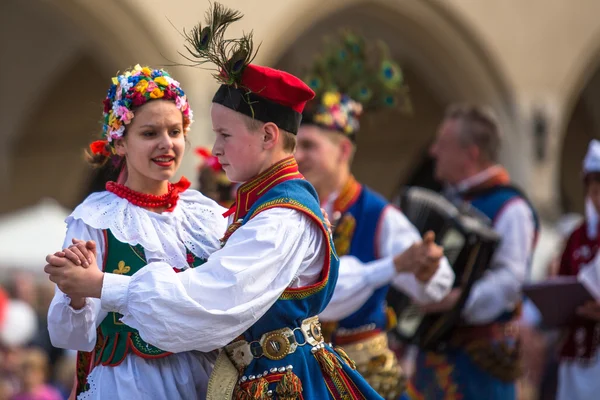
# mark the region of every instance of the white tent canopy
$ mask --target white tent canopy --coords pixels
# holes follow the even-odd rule
[[[43,269],[46,255],[61,250],[66,232],[65,218],[69,215],[69,211],[61,206],[55,201],[51,199],[44,199],[35,206],[17,211],[11,214],[0,216],[0,274],[13,269],[43,274]]]

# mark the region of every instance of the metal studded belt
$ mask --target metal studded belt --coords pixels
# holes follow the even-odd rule
[[[347,355],[355,362],[357,366],[361,365],[365,365],[369,363],[369,361],[390,351],[388,345],[387,333],[381,332],[375,336],[366,339],[362,341],[344,345],[343,348]]]
[[[245,340],[239,340],[225,346],[225,352],[233,363],[238,369],[242,369],[248,366],[254,359],[265,357],[271,360],[280,360],[292,353],[298,348],[306,345],[317,346],[323,343],[323,337],[318,316],[315,316],[302,321],[301,326],[293,329],[288,327],[268,332],[262,335],[259,340],[249,342]],[[304,342],[299,342],[295,335],[295,331],[301,331],[304,339]]]

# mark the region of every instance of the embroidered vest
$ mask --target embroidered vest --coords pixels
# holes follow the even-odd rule
[[[334,233],[334,242],[339,256],[346,255],[353,255],[365,264],[380,258],[378,251],[378,232],[383,212],[388,205],[385,199],[365,186],[359,185],[357,189],[359,191],[355,201],[351,203],[342,215]],[[350,330],[361,327],[369,327],[378,331],[386,331],[389,326],[389,316],[386,300],[389,284],[377,289],[363,305],[354,313],[338,322],[337,329]]]
[[[268,332],[273,335],[285,328],[291,329],[298,344],[292,353],[288,352],[284,341],[269,348],[273,352],[277,352],[279,356],[262,356],[253,358],[247,366],[239,370],[241,377],[232,396],[237,400],[277,398],[282,399],[343,399],[354,400],[379,397],[353,368],[346,357],[324,344],[317,346],[308,345],[299,329],[303,320],[318,315],[329,303],[337,280],[339,261],[334,248],[332,239],[325,226],[316,191],[299,173],[293,156],[279,162],[257,177],[239,188],[235,205],[225,215],[234,215],[234,221],[223,239],[224,243],[240,228],[262,212],[275,207],[294,209],[304,214],[313,221],[325,237],[326,255],[320,276],[316,282],[304,287],[286,289],[264,315],[259,318],[238,340],[244,340],[256,346],[261,336]]]
[[[560,356],[562,360],[569,361],[575,360],[580,361],[587,361],[593,358],[597,353],[600,343],[600,323],[592,320],[581,317],[576,317],[569,326],[560,349]],[[559,275],[576,276],[580,271],[581,266],[591,262],[595,257],[600,246],[600,238],[590,239],[587,234],[587,220],[575,230],[568,239],[566,247],[561,258],[561,262]]]
[[[121,314],[110,312],[99,325],[97,332],[97,343],[94,355],[94,365],[116,366],[122,362],[128,354],[132,353],[143,358],[159,358],[171,354],[143,341],[138,331],[120,322]],[[118,241],[108,229],[104,231],[106,247],[104,256],[103,269],[106,272],[131,276],[147,264],[144,248],[140,245],[133,246]],[[191,252],[187,251],[187,258],[190,268],[203,264],[206,260],[195,257]]]
[[[502,184],[479,190],[475,189],[470,191],[464,195],[464,199],[469,202],[477,209],[489,218],[494,224],[504,207],[514,200],[521,199],[525,201],[532,213],[534,221],[534,236],[533,243],[527,266],[527,277],[529,274],[533,252],[535,248],[540,228],[540,224],[538,215],[532,204],[522,191],[515,187],[509,184]],[[515,310],[504,313],[497,318],[496,322],[509,321],[521,311],[519,306]]]

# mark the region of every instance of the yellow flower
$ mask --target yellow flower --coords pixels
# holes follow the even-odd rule
[[[142,71],[142,66],[141,68],[140,64],[136,64],[134,68],[134,71]]]
[[[115,122],[118,126],[119,121],[117,120],[116,116],[112,111],[109,115],[108,124],[110,126],[115,126]]]
[[[158,99],[163,97],[164,96],[164,92],[159,88],[157,87],[151,92],[150,97],[150,98],[154,99]]]
[[[154,82],[165,87],[167,87],[169,85],[165,77],[163,76],[161,76],[154,79]]]
[[[117,77],[113,77],[112,79],[112,83],[115,85],[116,85],[120,82],[118,82],[118,78]]]
[[[331,126],[333,123],[333,118],[330,114],[326,113],[321,113],[323,114],[318,114],[314,116],[314,121],[325,126]]]
[[[145,68],[142,68],[142,74],[146,76],[151,76],[152,72],[153,71],[149,68],[147,67],[143,67]]]
[[[336,104],[340,104],[341,97],[340,93],[330,92],[326,92],[323,96],[323,98],[322,103],[327,107],[331,107]]]
[[[351,125],[347,125],[344,127],[344,131],[347,135],[348,134],[352,133],[352,127]]]
[[[136,84],[135,89],[136,91],[141,93],[145,93],[146,90],[148,85],[148,81],[142,79]]]

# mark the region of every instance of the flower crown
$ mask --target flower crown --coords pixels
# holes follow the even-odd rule
[[[184,92],[180,87],[180,83],[170,77],[167,71],[142,67],[138,64],[131,70],[127,70],[122,74],[112,78],[112,84],[103,103],[104,107],[103,114],[103,140],[96,141],[89,146],[93,154],[110,154],[108,148],[112,146],[112,141],[123,137],[126,125],[130,124],[134,117],[133,109],[141,106],[153,99],[173,100],[183,115],[183,125],[186,132],[190,129],[193,119],[193,114]]]
[[[381,41],[373,42],[350,31],[342,31],[338,40],[328,40],[324,51],[316,56],[304,80],[316,94],[315,99],[309,103],[303,117],[303,123],[313,123],[344,134],[354,140],[360,127],[359,119],[363,112],[375,111],[380,109],[400,107],[405,111],[410,111],[410,102],[400,66],[390,58],[387,46]]]
[[[348,135],[351,135],[358,131],[360,127],[359,118],[363,110],[362,104],[354,100],[347,95],[332,91],[328,91],[323,94],[320,102],[317,106],[312,115],[312,122],[320,125],[326,128],[342,132]]]

